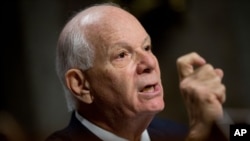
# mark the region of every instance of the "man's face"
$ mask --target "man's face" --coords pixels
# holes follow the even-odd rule
[[[144,113],[149,114],[154,114],[160,111],[164,108],[163,93],[158,62],[151,50],[151,43],[150,38],[144,29],[135,18],[126,13],[118,14],[118,20],[103,19],[103,23],[90,26],[88,33],[92,37],[92,42],[95,47],[95,57],[93,67],[87,71],[87,78],[90,84],[90,91],[94,98],[94,102],[99,108],[107,111],[111,111],[122,116],[132,116]]]

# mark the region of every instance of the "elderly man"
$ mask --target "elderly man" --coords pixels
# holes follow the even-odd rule
[[[65,129],[56,132],[47,138],[48,141],[56,140],[65,141],[101,140],[110,141],[119,141],[130,140],[128,141],[178,140],[185,136],[186,140],[204,140],[209,138],[211,129],[214,122],[221,117],[223,113],[221,104],[225,101],[225,88],[221,81],[224,73],[219,69],[215,69],[196,53],[190,53],[181,57],[177,61],[177,66],[179,71],[180,83],[180,88],[185,100],[190,120],[190,128],[187,134],[183,133],[182,128],[171,123],[158,121],[153,120],[156,113],[162,111],[164,107],[163,90],[161,80],[161,76],[158,62],[151,50],[151,44],[150,37],[136,18],[126,11],[112,4],[103,4],[90,7],[82,11],[70,20],[64,28],[59,38],[57,50],[57,66],[58,74],[66,91],[66,95],[69,108],[73,111],[71,122]]]

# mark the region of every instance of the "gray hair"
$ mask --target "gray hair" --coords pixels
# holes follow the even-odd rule
[[[61,33],[59,37],[56,53],[56,68],[58,76],[63,86],[65,93],[67,104],[69,111],[76,109],[76,103],[75,99],[71,93],[71,91],[67,88],[65,78],[65,74],[69,69],[74,68],[79,69],[82,71],[84,71],[92,67],[94,58],[94,48],[92,44],[87,40],[86,36],[87,36],[84,31],[84,26],[91,23],[95,22],[102,13],[98,12],[89,12],[83,13],[89,8],[86,8],[86,9],[80,12],[71,19],[66,25]],[[116,7],[121,8],[119,5],[112,3],[106,3],[102,4],[98,4],[90,7],[99,6],[112,6]]]
[[[56,68],[58,76],[63,86],[65,93],[65,95],[67,102],[68,109],[71,111],[75,109],[76,107],[75,99],[71,93],[68,89],[66,85],[65,78],[65,74],[69,69],[74,68],[84,71],[90,68],[93,64],[93,59],[94,53],[93,49],[94,49],[90,44],[86,38],[81,25],[79,15],[78,15],[72,19],[65,27],[62,32],[59,38],[56,53]]]

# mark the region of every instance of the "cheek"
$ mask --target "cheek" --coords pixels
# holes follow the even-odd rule
[[[132,101],[134,94],[136,91],[135,78],[134,74],[130,69],[129,71],[124,69],[116,69],[112,70],[108,69],[106,71],[107,80],[108,80],[107,84],[109,85],[106,85],[109,93],[107,94],[111,97],[110,98],[114,99],[114,101],[122,103],[128,103],[125,101]]]
[[[93,91],[96,95],[107,96],[110,98],[115,97],[117,97],[118,93],[120,93],[126,90],[127,85],[126,84],[128,80],[127,81],[127,76],[122,72],[113,69],[107,68],[100,71],[96,71],[99,73],[95,73],[94,77],[92,77],[92,89]]]
[[[123,103],[126,101],[131,101],[131,100],[135,94],[136,90],[136,76],[135,71],[131,63],[129,67],[123,68],[116,68],[111,64],[107,64],[103,67],[97,68],[88,76],[92,76],[90,77],[91,83],[91,89],[93,96],[99,99],[100,100],[108,100],[105,102],[112,102],[110,103],[118,102]]]
[[[107,69],[105,72],[107,77],[106,79],[110,82],[108,82],[110,88],[114,89],[112,90],[118,93],[123,93],[130,90],[129,89],[134,86],[134,73],[133,75],[132,71],[127,71],[124,69],[115,69],[111,70]]]

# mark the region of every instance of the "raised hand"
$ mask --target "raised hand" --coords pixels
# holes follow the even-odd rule
[[[213,124],[217,120],[223,116],[223,112],[222,105],[225,101],[225,87],[221,81],[223,77],[223,71],[217,68],[215,69],[212,65],[207,63],[203,58],[196,53],[191,53],[180,57],[177,60],[177,66],[179,74],[180,82],[180,90],[184,98],[188,113],[190,124],[190,131],[187,140],[199,140],[201,141],[206,139],[210,135],[210,131]]]

